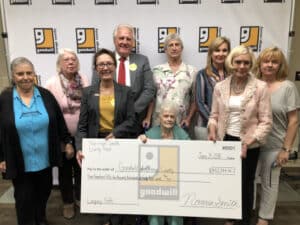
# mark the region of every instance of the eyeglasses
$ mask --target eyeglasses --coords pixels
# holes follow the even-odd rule
[[[107,62],[109,63],[102,63],[96,64],[96,66],[102,69],[106,67],[105,66],[109,68],[113,67],[115,64],[111,62]]]
[[[250,65],[250,61],[246,60],[234,60],[233,62],[238,65],[239,65],[243,64],[247,66]]]

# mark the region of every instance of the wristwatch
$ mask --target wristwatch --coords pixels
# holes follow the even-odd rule
[[[291,152],[289,151],[291,150],[284,147],[281,148],[281,149],[287,152]]]

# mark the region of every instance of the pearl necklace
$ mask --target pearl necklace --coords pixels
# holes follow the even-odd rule
[[[232,77],[230,85],[231,90],[235,95],[239,95],[243,93],[248,82],[248,77],[241,85],[237,85],[236,81],[235,83],[234,80]]]

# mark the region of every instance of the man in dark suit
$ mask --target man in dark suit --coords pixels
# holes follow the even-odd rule
[[[144,55],[132,53],[132,49],[134,45],[134,29],[131,25],[123,24],[119,24],[115,29],[113,35],[117,65],[115,80],[120,82],[120,73],[122,69],[122,64],[124,61],[123,71],[125,71],[125,80],[123,80],[123,84],[127,86],[131,87],[133,93],[134,99],[134,105],[135,111],[138,116],[138,121],[137,136],[143,132],[142,122],[145,117],[147,112],[147,108],[149,104],[153,99],[156,91],[153,79],[153,75],[150,67],[148,58]],[[97,84],[99,80],[98,74],[94,72],[92,79],[92,84]]]

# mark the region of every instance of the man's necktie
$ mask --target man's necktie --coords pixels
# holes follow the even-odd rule
[[[119,68],[118,77],[118,83],[124,85],[126,85],[126,80],[125,69],[125,65],[124,63],[125,59],[126,58],[122,57],[118,60],[120,60]]]

